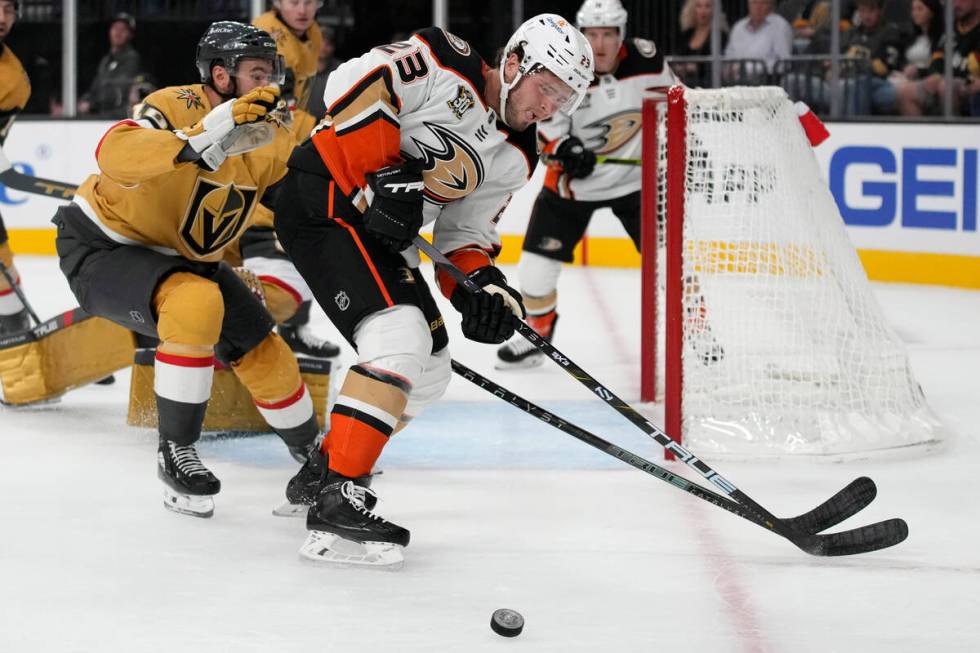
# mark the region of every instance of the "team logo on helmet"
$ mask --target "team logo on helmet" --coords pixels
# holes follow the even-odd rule
[[[254,206],[257,193],[257,188],[239,186],[233,183],[226,186],[203,178],[198,178],[186,215],[180,230],[180,234],[186,246],[197,255],[204,257],[218,252],[237,238],[246,226],[248,218]]]
[[[483,182],[485,173],[482,161],[476,151],[457,134],[437,124],[423,122],[423,124],[438,141],[433,145],[412,136],[412,140],[420,152],[423,164],[423,177],[426,187],[424,194],[427,199],[437,204],[443,204],[463,198],[478,188]]]
[[[642,127],[642,120],[641,113],[637,111],[622,111],[603,118],[584,126],[583,130],[598,130],[598,133],[589,135],[588,148],[592,150],[597,154],[602,154],[614,151],[628,142]]]

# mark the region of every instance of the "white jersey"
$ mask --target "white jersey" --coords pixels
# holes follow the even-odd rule
[[[641,158],[642,101],[648,91],[676,84],[676,79],[651,41],[635,38],[624,41],[616,70],[610,74],[598,74],[579,108],[572,117],[560,113],[538,125],[538,136],[544,152],[551,153],[570,135],[579,138],[585,146],[596,154],[619,158]],[[640,166],[598,164],[592,174],[585,178],[569,179],[557,164],[551,164],[546,176],[545,187],[564,198],[588,201],[605,201],[639,191],[641,186]]]
[[[328,114],[290,161],[290,166],[315,172],[324,167],[344,194],[362,211],[368,207],[365,174],[412,158],[423,162],[425,224],[433,223],[434,245],[447,253],[465,248],[482,250],[491,259],[500,251],[500,239],[495,227],[512,194],[527,182],[537,160],[534,130],[515,132],[502,123],[483,96],[487,66],[464,40],[435,27],[424,29],[405,42],[381,46],[342,64],[330,75],[323,95]],[[405,256],[410,264],[417,265],[419,256],[413,247]]]

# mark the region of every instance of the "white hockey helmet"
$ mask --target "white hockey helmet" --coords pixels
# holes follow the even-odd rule
[[[556,14],[541,14],[524,22],[513,34],[504,48],[499,70],[501,84],[500,99],[501,118],[505,119],[507,97],[525,75],[531,75],[543,69],[550,71],[571,89],[571,94],[566,97],[552,98],[559,102],[559,110],[569,114],[577,108],[586,94],[594,75],[594,58],[591,46],[586,38],[568,21]],[[522,52],[518,70],[513,80],[509,84],[504,77],[504,65],[509,55],[519,48]]]
[[[582,30],[593,27],[614,27],[618,29],[621,40],[625,38],[628,14],[619,0],[585,0],[576,15],[576,21],[578,29]]]

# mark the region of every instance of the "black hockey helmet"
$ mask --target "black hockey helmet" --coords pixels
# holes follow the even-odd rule
[[[203,83],[211,85],[212,79],[211,69],[215,65],[226,67],[233,76],[241,59],[250,58],[266,59],[273,63],[272,83],[282,84],[284,77],[284,66],[282,58],[277,53],[276,42],[268,33],[252,25],[233,21],[220,21],[212,24],[199,41],[196,56],[196,62]]]

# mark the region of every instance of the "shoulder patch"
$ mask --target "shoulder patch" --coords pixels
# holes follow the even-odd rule
[[[634,38],[633,43],[638,53],[647,58],[653,58],[658,50],[654,42],[646,39]]]
[[[442,30],[445,37],[450,45],[454,49],[460,54],[467,57],[471,51],[470,45],[466,41],[447,31]]]
[[[164,114],[157,108],[145,101],[136,105],[133,109],[133,118],[136,120],[147,120],[157,129],[171,129],[172,127]]]
[[[437,27],[430,27],[418,31],[413,38],[417,38],[427,46],[432,55],[442,67],[450,69],[462,77],[466,78],[481,95],[484,83],[483,74],[484,62],[478,53],[474,51],[467,42]]]
[[[620,79],[645,74],[661,74],[665,68],[665,62],[663,53],[659,51],[654,42],[646,39],[632,38],[624,41],[626,56],[620,63],[615,73],[615,77]]]
[[[176,96],[178,100],[183,102],[187,109],[203,108],[204,104],[201,98],[195,90],[188,88],[176,88]]]

